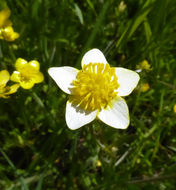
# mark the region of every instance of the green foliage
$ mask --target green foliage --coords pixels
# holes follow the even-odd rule
[[[74,190],[78,189],[101,190],[127,189],[131,190],[148,189],[154,190],[175,189],[176,185],[175,179],[176,175],[176,115],[173,111],[176,94],[176,47],[176,1],[168,0],[133,0],[123,1],[127,5],[123,8],[120,0],[88,0],[84,1],[66,0],[8,0],[0,2],[0,8],[9,7],[14,28],[20,35],[19,39],[13,42],[0,41],[0,70],[7,69],[11,74],[14,69],[15,60],[20,57],[29,61],[35,59],[39,61],[45,77],[45,82],[36,85],[30,90],[20,89],[8,99],[0,99],[0,190],[54,190],[59,189]],[[141,79],[138,87],[126,100],[129,106],[131,122],[128,130],[118,130],[107,126],[98,120],[75,131],[69,130],[65,122],[65,104],[68,98],[57,86],[47,74],[48,67],[65,65],[80,68],[80,61],[84,52],[95,47],[101,49],[105,54],[110,64],[135,70],[142,60],[147,59],[153,70],[147,71],[143,70],[140,74]],[[149,83],[151,89],[142,93],[140,89],[143,83]]]

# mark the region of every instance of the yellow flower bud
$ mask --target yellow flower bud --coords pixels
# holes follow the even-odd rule
[[[142,91],[140,92],[145,92],[149,90],[150,88],[149,84],[147,83],[143,83],[141,86],[140,90]]]
[[[119,12],[123,12],[126,8],[127,6],[124,1],[121,1],[118,8]]]
[[[97,160],[96,165],[97,167],[101,167],[102,165],[101,161],[99,160]]]
[[[176,113],[176,103],[173,108],[174,113]]]

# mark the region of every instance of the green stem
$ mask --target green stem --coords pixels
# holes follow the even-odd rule
[[[156,181],[166,180],[169,179],[176,178],[176,173],[174,173],[170,175],[164,175],[151,177],[147,177],[143,179],[131,180],[126,183],[130,184],[134,184],[145,183]]]

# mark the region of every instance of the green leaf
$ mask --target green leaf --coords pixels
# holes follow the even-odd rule
[[[151,40],[152,33],[150,25],[147,19],[144,21],[144,27],[146,38],[148,44]]]
[[[78,17],[81,24],[85,24],[84,23],[82,12],[78,5],[75,3],[74,4],[75,8],[75,12]]]
[[[141,10],[139,14],[127,24],[127,26],[125,30],[118,41],[116,45],[118,47],[126,42],[131,37],[138,28],[142,22],[145,22],[143,21],[147,18],[146,17],[151,11],[153,7],[153,5],[152,7],[151,5]]]
[[[41,190],[42,188],[43,181],[43,177],[42,175],[38,182],[37,186],[35,190]]]

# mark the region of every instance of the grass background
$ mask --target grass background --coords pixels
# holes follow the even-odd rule
[[[170,0],[124,0],[126,7],[123,11],[119,7],[121,0],[86,0],[82,1],[70,0],[10,0],[0,1],[1,10],[7,5],[12,12],[11,17],[15,31],[20,32],[20,38],[14,42],[0,41],[0,70],[6,69],[12,74],[15,61],[19,56],[29,61],[35,59],[39,61],[46,80],[29,90],[20,89],[8,99],[0,99],[0,190],[54,190],[58,189],[75,190],[79,189],[100,190],[128,189],[133,190],[147,189],[172,190],[176,189],[176,115],[173,111],[173,107],[176,102],[176,16],[176,1]],[[119,66],[135,70],[138,64],[145,59],[150,63],[152,70],[147,72],[143,70],[140,74],[141,79],[138,88],[126,99],[130,112],[131,122],[128,130],[119,130],[109,127],[97,120],[90,124],[75,131],[69,130],[65,122],[65,104],[68,98],[57,86],[47,73],[48,67],[65,65],[80,68],[80,61],[84,53],[94,47],[101,49],[112,66]],[[146,92],[140,92],[140,86],[147,82],[151,88]]]

